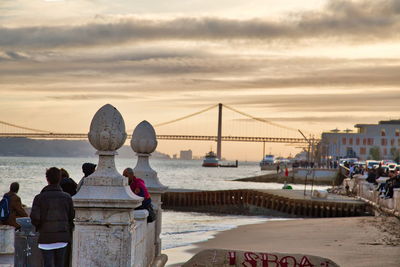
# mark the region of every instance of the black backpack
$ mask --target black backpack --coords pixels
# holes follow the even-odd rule
[[[0,202],[0,221],[6,221],[8,218],[10,214],[10,200],[9,196],[6,195],[5,194]]]

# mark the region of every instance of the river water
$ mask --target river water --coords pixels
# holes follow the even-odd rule
[[[280,189],[283,185],[272,183],[235,182],[234,179],[266,174],[265,170],[261,172],[257,162],[239,162],[239,168],[201,168],[201,161],[197,160],[186,161],[182,160],[164,160],[151,158],[150,164],[157,172],[161,183],[172,189],[185,189],[208,190],[231,189]],[[23,203],[30,206],[34,197],[47,183],[45,177],[45,169],[53,166],[66,169],[75,181],[79,182],[82,176],[81,165],[86,162],[98,163],[96,157],[91,158],[37,157],[0,157],[0,193],[7,193],[10,183],[17,181],[21,184],[19,194]],[[163,249],[184,246],[210,238],[215,231],[220,231],[230,229],[245,224],[257,223],[269,220],[280,219],[257,216],[215,215],[201,213],[165,211],[163,215],[162,235],[161,236]],[[116,163],[117,170],[121,173],[125,167],[135,167],[137,159],[117,158]],[[294,185],[294,189],[302,189],[303,185]]]

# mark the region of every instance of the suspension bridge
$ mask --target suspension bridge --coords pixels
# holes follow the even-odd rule
[[[265,148],[265,143],[305,144],[311,142],[300,135],[298,129],[279,124],[263,118],[256,117],[229,106],[220,103],[193,113],[168,121],[154,125],[157,131],[167,125],[176,124],[176,123],[199,115],[216,108],[218,109],[217,135],[173,134],[157,134],[157,138],[160,140],[177,140],[200,141],[213,141],[217,142],[217,155],[220,159],[222,156],[222,142],[257,142],[264,143],[264,150]],[[259,122],[268,126],[283,129],[290,132],[295,133],[297,137],[289,137],[277,136],[273,137],[269,136],[249,136],[227,135],[222,134],[223,117],[222,115],[223,107],[250,120]],[[87,139],[87,133],[75,133],[55,132],[47,130],[37,129],[19,125],[13,123],[2,121],[0,119],[0,137],[21,137],[37,139]],[[313,143],[319,141],[318,139],[312,139]],[[10,131],[10,129],[18,129],[18,131]],[[128,139],[132,136],[128,135]]]

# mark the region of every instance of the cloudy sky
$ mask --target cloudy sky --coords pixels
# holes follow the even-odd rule
[[[279,0],[186,0],[116,0],[112,1],[94,0],[0,0],[0,120],[35,128],[66,132],[87,132],[93,114],[105,103],[111,103],[120,110],[129,130],[144,119],[156,124],[189,114],[220,102],[252,115],[314,134],[335,128],[352,128],[355,123],[376,123],[380,119],[400,118],[400,35],[400,0]],[[215,131],[216,117],[213,112],[177,125],[156,129],[158,133],[211,134]],[[270,128],[268,133],[257,133],[259,126],[244,126],[245,118],[227,113],[224,133],[251,135],[289,135],[291,134]],[[259,159],[261,155],[260,145],[231,144],[224,146],[227,158]],[[192,148],[199,156],[215,144],[209,144],[165,141],[160,143],[159,150],[171,154],[185,148]],[[295,153],[295,147],[270,145],[269,149],[276,154]],[[294,130],[291,136],[300,137]]]

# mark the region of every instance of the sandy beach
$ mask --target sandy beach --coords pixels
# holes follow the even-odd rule
[[[184,262],[199,251],[211,248],[266,252],[291,253],[295,254],[304,253],[329,258],[341,266],[347,267],[368,266],[374,267],[381,266],[400,266],[400,223],[398,219],[391,217],[349,217],[345,218],[306,219],[283,221],[274,221],[251,225],[240,226],[234,229],[218,233],[214,238],[207,241],[195,244],[189,247],[170,249],[162,252],[169,256],[168,266],[180,266],[179,262]]]

